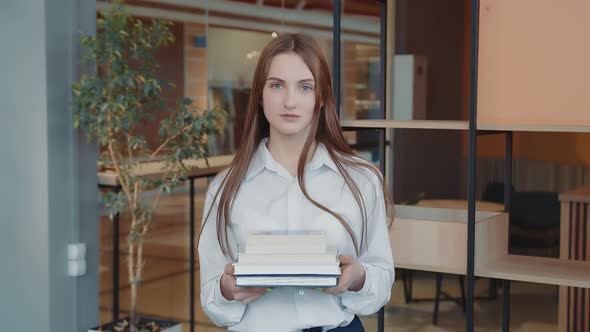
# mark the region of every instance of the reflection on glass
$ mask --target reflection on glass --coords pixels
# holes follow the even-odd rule
[[[208,71],[208,95],[209,105],[221,107],[228,112],[228,119],[223,138],[212,141],[212,149],[217,154],[231,154],[238,146],[242,136],[243,123],[245,119],[252,80],[257,62],[263,48],[272,38],[272,32],[267,33],[226,28],[216,28],[210,27],[208,31],[208,47],[207,51]]]
[[[269,0],[248,3],[237,1],[227,1],[225,6],[218,6],[213,1],[209,2],[211,7],[207,14],[207,59],[208,103],[209,107],[218,106],[227,110],[229,115],[223,138],[217,137],[212,140],[212,153],[217,154],[227,154],[235,152],[241,140],[243,125],[250,93],[251,83],[257,62],[264,47],[269,41],[282,33],[306,33],[315,37],[324,50],[330,62],[332,57],[332,4],[327,1],[316,1]]]
[[[342,92],[341,118],[346,119],[383,119],[380,109],[379,90],[381,89],[380,76],[380,16],[381,4],[374,0],[356,0],[344,2],[341,25],[344,32],[362,22],[364,25],[363,38],[342,38],[342,59],[341,65]]]
[[[376,167],[380,167],[381,160],[379,154],[379,140],[378,142],[379,135],[378,131],[373,129],[366,130],[350,131],[344,132],[347,142],[355,154],[367,161],[373,163]]]

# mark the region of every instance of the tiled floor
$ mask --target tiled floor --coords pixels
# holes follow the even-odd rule
[[[189,310],[189,275],[188,250],[189,246],[188,207],[188,193],[177,193],[162,199],[160,206],[156,213],[159,222],[148,236],[145,249],[147,261],[144,271],[144,281],[139,290],[138,311],[143,315],[179,320],[183,322],[183,331],[188,332]],[[401,278],[395,282],[390,303],[386,306],[385,321],[385,331],[423,332],[464,331],[465,318],[460,306],[452,302],[441,302],[438,326],[432,326],[433,302],[413,302],[405,305]],[[556,287],[545,285],[513,282],[511,289],[511,332],[542,332],[557,331],[557,316]],[[111,222],[104,216],[101,222],[100,318],[101,323],[109,322],[112,317],[112,264],[111,253],[112,241]],[[501,311],[502,297],[499,289],[497,299],[492,301],[486,300],[476,301],[475,310],[476,331],[501,331]],[[434,297],[434,276],[428,273],[414,273],[413,296],[417,298]],[[216,328],[206,317],[200,307],[199,298],[199,276],[197,270],[195,280],[196,289],[195,298],[195,312],[196,322],[195,331],[203,332],[224,331],[227,329]],[[129,290],[125,265],[124,253],[120,257],[120,307],[123,312],[129,307]],[[203,194],[207,184],[205,180],[196,181],[197,195],[195,202],[198,228],[201,217],[203,202]],[[459,284],[456,277],[448,275],[443,281],[443,289],[453,296],[459,296]],[[377,331],[376,315],[361,317],[367,331]],[[476,284],[476,295],[486,296],[488,283],[486,279],[477,279]],[[123,253],[125,244],[127,219],[124,214],[121,219],[120,243]]]

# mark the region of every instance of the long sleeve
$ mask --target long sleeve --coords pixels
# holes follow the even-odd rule
[[[361,254],[357,261],[363,265],[366,272],[365,283],[362,289],[357,292],[348,291],[341,296],[342,302],[349,312],[356,314],[365,315],[372,314],[376,312],[389,301],[394,280],[394,266],[389,237],[389,232],[387,226],[387,219],[384,201],[380,183],[376,176],[371,176],[370,186],[368,188],[369,192],[365,191],[364,198],[369,200],[367,207],[370,209],[367,217],[367,248]]]
[[[240,322],[247,306],[237,301],[228,301],[222,296],[220,286],[220,280],[224,270],[225,265],[231,262],[222,252],[217,240],[216,223],[216,214],[218,206],[218,202],[213,202],[213,195],[210,188],[207,194],[204,208],[203,221],[204,225],[198,247],[200,269],[201,303],[205,313],[217,326],[229,326],[234,325]],[[229,239],[234,253],[237,253],[234,237],[230,230]],[[208,219],[204,221],[211,204],[214,204]],[[210,187],[214,187],[213,183]]]

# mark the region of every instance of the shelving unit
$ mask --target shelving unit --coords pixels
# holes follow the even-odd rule
[[[558,6],[545,2],[526,0],[514,2],[509,1],[477,0],[480,7],[478,41],[478,74],[477,118],[476,131],[504,132],[511,137],[513,131],[532,132],[557,132],[590,133],[590,114],[587,110],[588,106],[586,74],[590,72],[590,66],[587,62],[590,52],[586,45],[578,40],[590,26],[588,20],[576,20],[575,16],[590,10],[590,2],[575,2]],[[563,242],[569,242],[567,224],[563,216],[570,212],[562,203],[561,234],[562,250],[560,259],[511,255],[501,255],[480,269],[476,269],[476,274],[501,279],[585,288],[590,288],[590,262],[576,261],[564,254]],[[560,304],[560,332],[587,331],[590,325],[564,325],[562,319],[564,306]],[[560,196],[560,200],[583,197],[584,189]],[[504,331],[508,331],[509,312],[504,311]],[[513,162],[511,153],[507,152],[506,164]],[[505,184],[510,187],[512,177],[507,177]],[[521,18],[526,16],[526,28]],[[498,50],[511,50],[508,52],[498,52]],[[510,139],[507,148],[512,148]],[[560,22],[553,25],[547,22]]]
[[[583,12],[590,9],[589,5],[580,3],[557,7],[536,1],[507,2],[488,0],[473,1],[473,6],[479,6],[476,21],[479,27],[474,44],[478,46],[479,52],[472,60],[477,59],[478,67],[474,68],[476,76],[472,86],[477,88],[478,95],[474,98],[470,117],[475,117],[473,140],[480,133],[506,134],[506,164],[505,195],[509,195],[512,182],[511,170],[512,160],[512,133],[516,131],[537,132],[590,132],[590,122],[585,108],[571,101],[577,98],[580,105],[586,100],[582,82],[577,82],[575,77],[582,77],[568,71],[568,67],[578,67],[580,73],[590,70],[589,66],[579,62],[560,65],[553,60],[563,57],[562,50],[567,49],[569,54],[584,54],[589,53],[580,42],[577,47],[557,47],[569,38],[561,38],[566,35],[572,37],[578,29],[571,29],[571,21],[557,28],[547,22],[559,17],[564,18],[571,14],[573,7],[580,7],[573,12]],[[590,265],[586,262],[538,257],[511,255],[506,253],[481,264],[475,261],[475,275],[505,280],[504,290],[503,331],[509,331],[509,284],[511,280],[565,286],[590,288]],[[534,32],[523,28],[522,21],[523,14],[527,16],[527,25],[536,27]],[[475,159],[476,151],[475,146],[470,151],[470,160]],[[498,49],[510,49],[510,54],[498,54]],[[563,73],[573,79],[561,81]],[[467,331],[473,331],[473,324],[468,324]],[[507,200],[506,205],[508,211],[509,204]]]
[[[469,137],[468,157],[469,163],[467,209],[455,210],[417,207],[397,206],[395,222],[390,234],[397,267],[436,272],[463,274],[467,276],[466,317],[466,331],[474,332],[474,277],[479,276],[504,280],[502,331],[509,332],[510,296],[510,280],[575,287],[590,288],[590,262],[514,255],[508,254],[508,229],[509,217],[507,212],[484,212],[476,210],[475,194],[477,139],[478,135],[497,134],[506,136],[504,211],[510,211],[510,190],[512,182],[512,145],[514,131],[590,133],[590,104],[586,90],[586,79],[590,73],[590,49],[579,41],[584,39],[583,31],[590,29],[590,21],[569,18],[590,11],[590,3],[578,2],[556,7],[552,3],[533,0],[514,1],[471,0],[471,33],[469,81],[469,121],[443,121],[421,120],[408,121],[386,120],[341,120],[341,127],[351,130],[375,129],[382,133],[380,140],[381,150],[385,145],[385,131],[389,129],[423,129],[468,131]],[[386,78],[383,74],[383,94],[380,105],[385,116]],[[382,61],[386,54],[385,31],[382,21]],[[564,57],[563,50],[567,50],[572,61],[554,61]],[[523,29],[522,16],[527,16],[527,26],[535,29]],[[334,24],[334,39],[338,38],[340,27]],[[546,24],[557,20],[566,22],[562,25]],[[380,159],[383,172],[384,166],[383,152]],[[335,50],[335,60],[341,55]],[[384,74],[387,67],[382,63]],[[379,331],[384,331],[380,322]],[[590,202],[587,196],[583,202]],[[387,11],[385,4],[381,9]]]

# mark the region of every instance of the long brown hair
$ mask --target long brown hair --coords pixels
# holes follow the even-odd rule
[[[382,175],[376,167],[357,158],[346,142],[339,124],[332,87],[331,77],[325,55],[317,43],[312,37],[302,34],[283,34],[271,41],[261,53],[254,75],[245,123],[244,134],[241,144],[221,183],[214,196],[213,201],[203,222],[207,221],[218,196],[220,196],[216,219],[217,236],[222,252],[227,256],[233,258],[228,239],[228,230],[231,210],[236,195],[244,178],[253,155],[262,139],[269,136],[269,124],[262,110],[262,94],[272,59],[277,55],[285,53],[294,53],[300,56],[312,72],[316,85],[316,102],[309,133],[299,158],[297,169],[298,183],[305,197],[313,204],[338,219],[349,234],[358,255],[362,246],[366,245],[367,217],[366,207],[357,184],[352,180],[347,168],[368,170],[376,175],[381,182],[385,204],[390,226],[393,219],[393,205]],[[362,230],[360,244],[351,227],[342,216],[316,201],[308,194],[303,174],[306,160],[310,149],[314,141],[323,143],[352,193],[361,211],[362,219]]]

